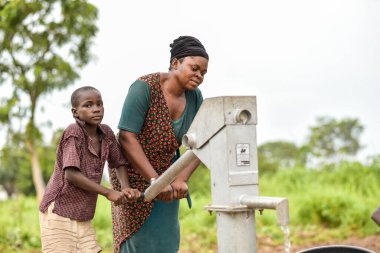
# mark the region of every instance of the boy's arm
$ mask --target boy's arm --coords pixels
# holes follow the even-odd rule
[[[128,199],[130,199],[135,200],[139,198],[141,194],[137,189],[134,189],[130,188],[129,183],[126,164],[126,161],[122,153],[121,148],[115,136],[112,131],[111,129],[109,134],[111,137],[112,141],[110,146],[109,155],[107,159],[108,163],[111,168],[116,168],[116,174],[117,178],[120,183],[121,187],[121,192],[123,192]]]
[[[127,172],[127,170],[126,166],[123,165],[117,168],[116,169],[116,175],[120,183],[121,187],[121,191],[126,195],[128,199],[136,199],[140,197],[141,196],[141,192],[136,189],[134,189],[130,188]]]
[[[124,194],[118,191],[111,189],[109,189],[103,186],[92,181],[88,178],[83,175],[77,168],[73,167],[69,167],[65,169],[65,179],[71,183],[79,188],[102,195],[112,202],[115,202],[116,205],[123,203],[125,200]]]

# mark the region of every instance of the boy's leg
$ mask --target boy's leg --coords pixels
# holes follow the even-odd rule
[[[65,217],[62,217],[52,212],[54,206],[53,202],[45,213],[40,213],[41,244],[43,253],[58,252],[77,252],[78,236],[75,221]]]
[[[83,253],[96,253],[101,252],[101,247],[100,247],[96,238],[96,233],[91,221],[87,221],[85,222],[78,222],[78,233],[79,237],[78,246],[79,249],[78,252]]]

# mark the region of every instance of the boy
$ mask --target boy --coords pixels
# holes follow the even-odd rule
[[[94,216],[98,194],[102,195],[117,205],[130,200],[135,200],[141,195],[138,190],[130,188],[124,171],[126,162],[120,150],[114,134],[108,125],[101,124],[104,113],[102,97],[98,90],[89,86],[85,86],[74,91],[71,96],[72,112],[76,122],[66,128],[60,141],[57,153],[54,172],[48,184],[40,206],[40,219],[42,252],[100,252],[101,249],[96,239],[95,231],[91,222]],[[117,170],[118,177],[124,177],[121,192],[103,187],[100,183],[102,177],[104,165],[106,161]]]

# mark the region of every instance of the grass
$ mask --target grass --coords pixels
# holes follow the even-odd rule
[[[291,237],[292,243],[321,242],[327,241],[332,238],[341,239],[353,235],[360,237],[379,234],[379,228],[369,217],[379,204],[380,188],[380,167],[363,166],[359,163],[343,163],[338,166],[321,170],[308,170],[301,168],[282,170],[274,174],[262,172],[260,176],[260,196],[287,197],[290,205]],[[186,201],[182,201],[180,214],[181,226],[181,252],[196,252],[205,253],[216,252],[217,241],[216,234],[215,214],[210,215],[203,206],[211,203],[210,190],[210,175],[206,168],[199,168],[195,173],[189,183],[193,202],[192,210],[187,207]],[[16,199],[0,202],[0,252],[25,252],[30,253],[39,252],[40,244],[37,202],[34,198],[22,196]],[[99,196],[94,222],[98,239],[105,252],[112,252],[112,228],[110,204],[105,198]],[[276,213],[272,210],[265,210],[263,215],[256,214],[256,230],[258,238],[265,237],[270,237],[275,243],[282,244],[284,239],[283,233],[276,224]]]

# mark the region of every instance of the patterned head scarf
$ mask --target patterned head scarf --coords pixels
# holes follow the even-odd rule
[[[174,58],[179,59],[188,56],[200,56],[206,58],[208,61],[209,57],[205,49],[205,48],[199,40],[194,37],[190,36],[180,36],[180,37],[176,39],[170,44],[171,50],[170,49],[171,55],[170,61],[171,63]]]

